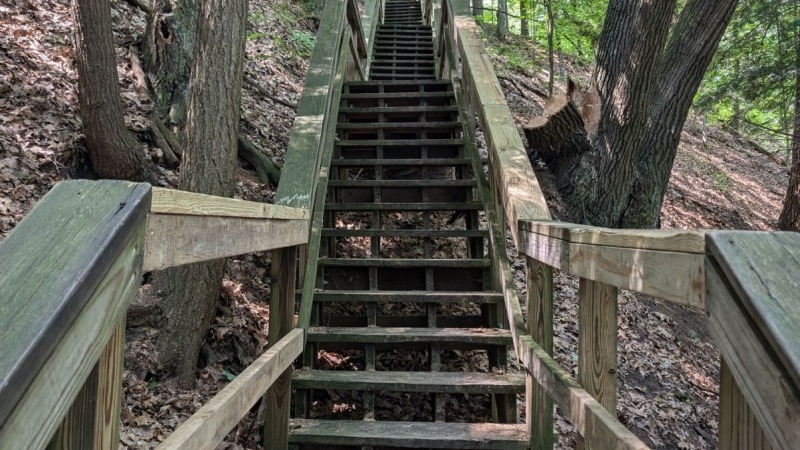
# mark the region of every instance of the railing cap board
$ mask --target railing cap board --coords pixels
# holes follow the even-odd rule
[[[725,231],[708,233],[706,239],[708,253],[719,267],[744,308],[748,313],[756,331],[763,337],[784,366],[796,389],[800,388],[800,297],[800,233],[780,232]]]
[[[221,197],[178,190],[152,187],[153,196],[150,212],[158,214],[171,214],[264,219],[309,219],[309,214],[307,210],[277,205]]]
[[[97,181],[77,180],[58,183],[33,209],[0,244],[0,371],[0,429],[23,394],[27,386],[65,332],[71,325],[118,255],[122,246],[143,225],[151,200],[151,185],[114,181]]]

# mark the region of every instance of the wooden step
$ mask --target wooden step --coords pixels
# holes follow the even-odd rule
[[[340,258],[318,257],[318,265],[324,267],[378,267],[409,268],[413,267],[456,268],[462,269],[467,268],[486,268],[491,267],[491,260],[487,259],[468,258],[460,259],[426,259],[420,258],[416,259],[406,258]]]
[[[407,203],[326,203],[325,209],[329,211],[416,211],[480,211],[484,209],[482,202],[439,202],[417,203],[409,202]]]
[[[365,147],[380,146],[384,147],[397,146],[458,146],[463,144],[463,139],[410,139],[356,140],[341,140],[334,142],[337,147]]]
[[[503,374],[493,373],[461,372],[415,372],[393,371],[361,371],[356,374],[350,371],[314,370],[306,368],[295,372],[292,377],[292,388],[309,389],[356,390],[365,391],[406,392],[451,393],[492,394],[517,394],[525,392],[525,376],[521,373],[507,373]]]
[[[397,327],[308,327],[307,342],[332,343],[362,343],[383,344],[416,343],[467,344],[480,345],[508,345],[512,344],[510,331],[505,329],[485,328],[429,328]]]
[[[420,86],[418,85],[429,86],[433,85],[440,86],[450,86],[451,82],[448,80],[425,80],[425,81],[417,83],[410,81],[385,82],[367,81],[353,81],[344,83],[344,87],[359,86]]]
[[[291,419],[289,442],[321,445],[380,446],[407,448],[522,450],[529,448],[529,437],[526,430],[526,425],[480,423],[476,424],[441,422],[401,422],[379,421],[335,421],[304,419]]]
[[[380,73],[371,75],[371,78],[378,80],[385,79],[385,80],[406,79],[431,79],[435,78],[435,73],[432,72],[427,74],[382,74]]]
[[[452,167],[467,166],[471,165],[471,159],[465,158],[428,158],[388,159],[373,159],[360,158],[356,159],[336,159],[331,161],[331,166],[344,166],[348,167],[369,166],[381,166],[385,167],[398,166],[420,166],[420,168],[427,166],[437,166]]]
[[[471,187],[476,185],[475,180],[468,179],[448,180],[429,180],[424,180],[330,180],[327,186],[334,187],[395,187],[399,188],[412,187],[422,187],[426,188],[439,187]]]
[[[427,59],[402,59],[393,58],[389,59],[377,59],[373,60],[371,67],[380,66],[409,65],[434,65],[434,61]]]
[[[420,113],[418,114],[427,113],[454,112],[458,112],[458,107],[454,105],[452,106],[409,106],[387,107],[343,107],[339,108],[339,114],[385,114]]]
[[[412,91],[410,92],[401,92],[379,93],[355,93],[357,94],[350,93],[342,94],[340,99],[376,99],[399,98],[452,98],[453,94],[452,91],[437,92],[426,92]]]
[[[502,294],[495,292],[463,292],[441,291],[368,291],[347,290],[343,291],[320,291],[314,293],[314,301],[342,303],[360,302],[371,303],[459,303],[482,304],[496,304],[503,301]]]

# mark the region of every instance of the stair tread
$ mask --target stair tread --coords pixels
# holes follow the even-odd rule
[[[414,86],[422,84],[423,85],[449,85],[452,83],[448,80],[426,80],[419,83],[409,81],[387,82],[365,81],[349,81],[344,83],[344,86],[365,86],[388,85],[414,85]]]
[[[294,372],[292,379],[292,388],[298,388],[408,392],[473,393],[499,393],[516,394],[524,392],[525,376],[521,373],[442,372],[373,371],[359,371],[356,375],[351,371],[315,370],[306,368]]]
[[[412,258],[342,258],[318,257],[318,264],[322,266],[373,267],[377,266],[388,267],[447,267],[470,268],[485,268],[491,266],[491,260],[484,258],[479,259],[475,258],[451,259],[442,258],[438,259]]]
[[[448,98],[453,96],[453,91],[433,92],[421,92],[415,91],[413,92],[402,92],[380,93],[359,93],[353,94],[349,93],[340,95],[342,99],[369,99],[392,98],[407,98],[411,97],[434,98]]]
[[[477,185],[475,180],[469,179],[445,180],[404,180],[330,180],[327,186],[334,187],[425,187],[469,187]]]
[[[462,343],[504,345],[511,343],[511,333],[508,329],[485,328],[425,328],[403,327],[308,327],[307,340],[313,342],[368,343],[418,343],[422,342],[433,343]]]
[[[471,159],[465,158],[419,158],[397,159],[379,159],[363,158],[353,159],[343,158],[330,161],[332,166],[377,166],[375,165],[385,166],[462,166],[471,164]]]
[[[346,290],[335,291],[331,290],[314,292],[314,300],[330,302],[363,302],[380,303],[399,302],[422,303],[500,303],[503,299],[502,294],[498,292],[485,292],[475,291],[467,292],[445,291],[380,291]]]
[[[434,122],[368,122],[346,123],[341,123],[337,124],[337,129],[349,130],[350,129],[381,129],[404,128],[423,128],[427,129],[432,128],[445,128],[449,129],[461,127],[461,122],[457,121],[438,121]]]
[[[372,210],[381,211],[455,211],[477,210],[479,211],[484,209],[482,202],[402,202],[366,203],[357,202],[349,203],[326,203],[325,209],[329,211],[368,211]]]
[[[416,113],[439,112],[457,112],[458,110],[457,106],[453,105],[454,106],[427,106],[383,107],[343,107],[339,108],[339,113],[343,114],[364,113],[380,114],[381,113],[387,114],[396,113]]]
[[[385,147],[390,146],[457,146],[463,144],[463,139],[460,138],[456,139],[385,139],[363,140],[340,140],[335,142],[336,146],[345,147],[362,147],[381,146]]]
[[[468,449],[526,449],[529,445],[529,438],[526,424],[514,424],[431,422],[350,421],[303,419],[291,419],[289,442],[334,445],[358,445],[389,446],[411,448]]]

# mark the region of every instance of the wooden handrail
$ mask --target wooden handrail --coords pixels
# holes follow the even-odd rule
[[[110,424],[105,435],[109,445],[117,442],[118,408],[105,409],[104,395],[117,395],[121,386],[98,384],[98,378],[106,374],[93,369],[112,335],[120,329],[127,307],[139,285],[142,268],[145,217],[150,205],[150,185],[114,181],[66,181],[56,185],[0,244],[0,398],[0,448],[44,448],[88,379],[93,387],[81,395],[98,401],[80,413],[96,422]],[[114,362],[121,360],[121,345],[118,353],[109,356],[107,368],[113,371],[121,368]]]
[[[182,449],[189,450],[214,449],[247,413],[266,391],[303,351],[304,333],[302,329],[295,329],[290,332],[257,359],[194,414],[182,424],[162,443],[158,446],[156,450],[173,450]]]

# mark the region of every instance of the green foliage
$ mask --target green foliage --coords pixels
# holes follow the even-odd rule
[[[723,172],[716,172],[713,174],[714,184],[714,188],[722,192],[727,192],[732,188],[732,182],[729,176]]]
[[[300,54],[303,55],[309,56],[313,50],[315,45],[315,36],[310,33],[306,31],[294,31],[290,39],[293,44]]]
[[[246,36],[246,40],[249,41],[257,40],[258,39],[265,36],[265,34],[264,33],[256,32],[248,32]]]

